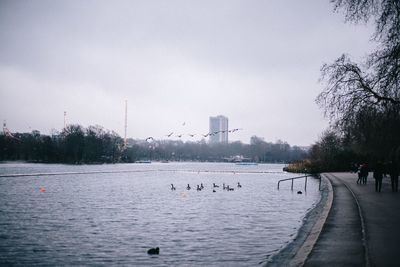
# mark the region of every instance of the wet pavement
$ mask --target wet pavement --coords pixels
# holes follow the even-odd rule
[[[356,183],[358,176],[354,173],[329,173],[324,175],[331,181],[333,189],[333,201],[331,209],[317,241],[303,266],[400,266],[400,255],[399,251],[400,235],[400,193],[396,193],[392,192],[389,177],[383,179],[382,192],[375,192],[374,181],[370,172],[368,181],[366,185],[361,185]]]

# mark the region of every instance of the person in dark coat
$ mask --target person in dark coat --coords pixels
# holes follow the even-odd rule
[[[399,166],[398,162],[391,162],[389,165],[389,173],[391,180],[392,192],[398,192],[398,188],[399,172]]]
[[[361,165],[360,170],[360,175],[362,179],[362,184],[367,184],[367,179],[369,172],[368,165],[365,163]]]
[[[383,175],[383,166],[381,162],[378,162],[375,167],[375,169],[373,175],[373,176],[375,180],[375,188],[376,192],[381,192],[382,183]]]
[[[360,164],[357,171],[358,178],[356,183],[359,184],[363,183],[362,182],[362,178],[361,169],[362,165]]]

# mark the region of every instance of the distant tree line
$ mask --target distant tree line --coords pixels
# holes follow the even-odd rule
[[[280,141],[274,143],[266,142],[260,137],[253,136],[250,141],[250,144],[245,144],[239,141],[225,144],[224,143],[208,144],[204,139],[197,142],[189,142],[165,140],[155,141],[149,143],[142,140],[129,140],[130,145],[124,152],[124,161],[131,162],[144,159],[151,160],[186,161],[233,161],[237,159],[246,161],[259,162],[278,163],[289,162],[303,159],[307,157],[307,152],[299,147],[295,146],[291,147],[288,143]]]
[[[317,103],[325,110],[325,114],[330,120],[331,126],[311,148],[309,161],[305,162],[306,168],[322,171],[350,170],[352,163],[368,162],[372,166],[379,161],[383,162],[388,161],[400,163],[400,6],[400,2],[392,0],[345,0],[331,0],[337,10],[344,10],[346,20],[357,23],[373,20],[376,27],[373,37],[378,46],[363,62],[357,63],[352,61],[348,55],[344,54],[331,64],[325,64],[322,68],[322,80],[326,86],[317,99]]]
[[[31,133],[16,133],[11,136],[5,135],[0,135],[0,160],[18,160],[34,162],[59,163],[81,164],[82,163],[112,163],[119,162],[121,158],[123,142],[122,138],[114,132],[107,131],[99,126],[89,126],[87,129],[79,125],[69,125],[60,133],[49,136],[40,134],[39,130]]]
[[[50,136],[41,134],[37,130],[30,133],[16,133],[11,136],[0,134],[0,161],[17,160],[35,162],[81,164],[100,163],[134,162],[142,160],[164,161],[226,161],[241,160],[258,162],[281,163],[301,160],[307,157],[307,151],[296,146],[291,147],[288,143],[281,141],[275,143],[265,142],[261,137],[252,136],[250,144],[235,142],[224,144],[208,144],[204,139],[197,142],[189,142],[166,140],[150,140],[152,141],[128,139],[126,148],[121,137],[114,132],[106,130],[100,126],[90,126],[86,128],[79,125],[69,125],[61,132]]]

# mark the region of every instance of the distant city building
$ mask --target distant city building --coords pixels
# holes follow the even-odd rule
[[[210,143],[228,143],[228,118],[224,116],[220,115],[215,117],[210,117],[209,123],[209,127],[210,131],[209,130],[210,135],[209,140]]]

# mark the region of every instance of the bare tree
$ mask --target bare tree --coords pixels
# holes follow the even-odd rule
[[[334,6],[335,11],[344,11],[347,22],[359,23],[374,22],[375,30],[371,40],[377,43],[377,48],[362,62],[355,62],[351,60],[349,55],[343,54],[331,64],[324,64],[321,69],[321,80],[325,86],[324,90],[318,95],[316,101],[324,109],[325,115],[329,118],[334,133],[342,142],[335,144],[342,146],[343,152],[350,148],[349,155],[353,153],[365,159],[375,160],[388,158],[400,151],[400,0],[331,0]],[[321,153],[314,153],[318,158],[319,162],[326,162],[325,165],[339,160],[329,154],[336,154],[329,150],[322,150],[327,145],[323,143],[317,143],[314,150]]]
[[[321,69],[322,75],[321,81],[325,82],[326,86],[322,93],[317,97],[317,103],[325,109],[325,115],[330,118],[332,122],[340,124],[344,121],[352,119],[353,114],[367,106],[374,106],[379,109],[389,105],[400,106],[400,0],[331,0],[335,7],[336,11],[344,9],[346,14],[346,20],[357,23],[364,22],[373,19],[376,26],[373,38],[379,44],[379,48],[371,54],[370,54],[365,62],[358,64],[351,61],[348,55],[343,55],[337,59],[334,63],[323,65]]]

